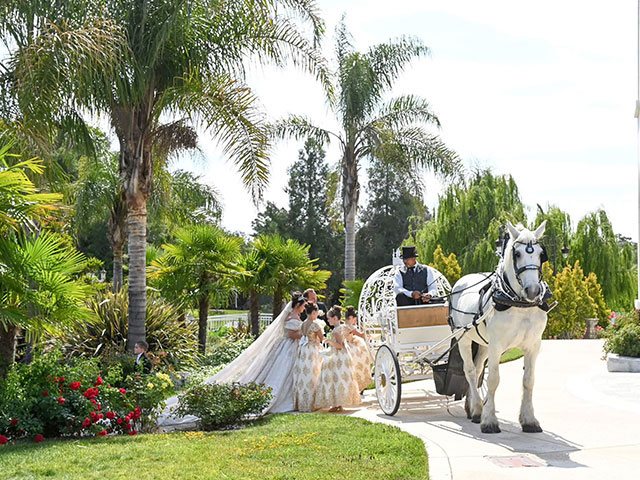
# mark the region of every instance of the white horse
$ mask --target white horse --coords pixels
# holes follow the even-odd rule
[[[453,323],[457,328],[470,324],[481,304],[486,320],[463,335],[458,344],[464,364],[464,370],[469,386],[465,407],[469,418],[475,423],[480,423],[482,433],[499,433],[500,429],[495,412],[495,393],[499,383],[499,364],[501,355],[510,348],[517,347],[524,352],[523,392],[519,419],[523,432],[542,432],[534,413],[532,398],[535,365],[541,342],[541,337],[547,322],[547,306],[545,300],[549,294],[546,286],[542,281],[542,264],[546,259],[546,252],[539,242],[545,231],[546,220],[533,232],[525,228],[517,228],[507,222],[510,237],[494,276],[486,280],[488,274],[472,274],[462,277],[453,287],[451,297]],[[502,311],[496,309],[492,297],[496,281],[508,294],[509,301],[515,305]],[[484,407],[477,386],[488,357],[487,397]],[[472,356],[472,341],[479,345],[474,361]]]

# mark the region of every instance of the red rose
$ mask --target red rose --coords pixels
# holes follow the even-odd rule
[[[103,436],[107,435],[107,431],[103,429],[103,430],[98,433],[98,436]]]
[[[15,418],[11,420],[10,424],[13,425],[17,425],[18,421],[19,420]]]
[[[131,424],[128,423],[126,424],[125,425],[126,430],[131,430],[132,428]]]
[[[62,393],[63,392],[62,389],[59,389],[59,393]]]
[[[58,377],[54,377],[53,380],[54,382],[58,382],[59,380],[59,378]]]
[[[114,419],[115,417],[115,413],[110,411],[106,413],[106,417],[109,419]]]
[[[84,428],[88,428],[86,427],[90,426],[91,422],[89,419],[90,418],[85,418],[85,419],[82,423],[82,427]]]
[[[117,421],[118,424],[122,424],[122,420],[123,422],[122,418],[118,418]]]
[[[47,391],[43,391],[43,396],[48,396],[49,392]]]
[[[65,381],[65,377],[63,375],[61,378],[60,376],[60,381],[63,382]]]
[[[124,419],[126,423],[129,423],[130,421],[130,417],[128,414]]]
[[[58,399],[58,403],[60,404],[64,404],[66,401],[66,399],[61,396],[59,396]]]
[[[94,384],[95,386],[99,386],[103,384],[103,379],[99,376],[98,376],[95,383]]]
[[[97,405],[97,401],[93,398],[91,398],[89,399],[92,404]]]
[[[123,388],[119,388],[119,392],[124,395],[125,393],[126,395],[126,390]]]
[[[101,410],[101,404],[96,404],[96,406],[97,410]]]
[[[7,444],[8,440],[4,435],[0,435],[0,445],[3,445]]]
[[[36,443],[39,443],[43,441],[44,440],[44,436],[42,434],[38,434],[34,439],[35,444]]]
[[[81,384],[81,382],[72,382],[70,385],[71,390],[78,390],[80,388]]]
[[[91,411],[93,412],[90,412],[90,415],[92,418],[97,416],[97,413],[95,411]]]
[[[136,435],[137,433],[137,431],[135,430],[131,430],[129,433],[130,436]]]
[[[99,418],[100,420],[104,418],[104,415],[103,414],[99,414],[98,416],[98,420]]]

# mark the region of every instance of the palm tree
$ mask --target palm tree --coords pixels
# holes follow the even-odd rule
[[[33,160],[21,161],[9,167],[5,159],[8,154],[8,146],[0,149],[0,377],[15,360],[15,340],[19,329],[24,329],[31,335],[36,335],[44,331],[52,331],[66,323],[86,319],[86,310],[82,304],[91,289],[74,278],[85,266],[84,257],[66,244],[65,240],[55,235],[40,231],[39,223],[61,198],[59,194],[45,194],[37,193],[35,186],[26,173],[42,174],[41,162]],[[28,236],[25,231],[33,232]]]
[[[430,168],[441,175],[451,175],[459,169],[458,157],[442,143],[439,137],[425,130],[424,125],[440,126],[439,122],[425,99],[412,95],[400,96],[385,102],[384,99],[401,73],[412,59],[426,55],[430,51],[418,39],[404,38],[373,46],[365,54],[354,50],[343,20],[337,28],[336,49],[337,70],[335,76],[336,101],[329,104],[341,128],[335,132],[316,126],[307,118],[295,115],[274,124],[272,133],[278,137],[292,136],[298,139],[314,137],[322,142],[337,141],[341,149],[342,208],[345,231],[345,280],[355,280],[355,227],[360,189],[358,173],[361,162],[366,158],[375,154],[383,143],[390,145],[415,168]]]
[[[125,47],[117,50],[117,57],[113,63],[111,44],[106,49],[105,68],[85,70],[80,56],[61,56],[56,54],[55,43],[42,45],[38,37],[20,53],[18,64],[32,69],[16,68],[16,76],[23,104],[28,100],[40,105],[37,114],[55,109],[56,105],[76,105],[107,113],[120,145],[119,166],[128,213],[127,223],[129,258],[129,348],[145,337],[145,320],[146,285],[145,264],[147,201],[151,190],[154,148],[160,143],[176,146],[190,145],[194,138],[194,125],[202,126],[212,132],[239,168],[243,181],[255,198],[259,197],[268,179],[268,140],[263,116],[251,91],[244,82],[244,63],[248,55],[280,65],[290,58],[327,83],[323,61],[314,46],[324,30],[313,0],[238,0],[231,2],[219,2],[175,0],[86,0],[72,3],[75,9],[62,18],[78,16],[80,11],[96,12],[113,26],[114,37],[125,40]],[[294,17],[311,26],[314,40],[308,40],[299,32]],[[78,76],[67,75],[74,68],[78,69]],[[66,80],[68,84],[60,85],[60,79]],[[174,119],[163,123],[168,116]]]
[[[240,238],[228,236],[220,229],[211,225],[194,225],[175,232],[175,243],[163,245],[164,255],[151,263],[150,279],[168,298],[174,298],[198,308],[199,328],[198,337],[200,352],[204,354],[206,349],[207,323],[210,305],[226,303],[232,291],[231,278],[239,274],[236,264],[240,257]]]
[[[275,235],[267,237],[259,237],[255,242],[269,242],[273,245],[268,248],[277,260],[277,268],[273,275],[270,289],[273,296],[273,319],[282,311],[284,298],[287,293],[297,289],[303,290],[307,288],[321,289],[326,288],[326,281],[331,276],[331,272],[324,270],[317,270],[316,259],[309,259],[309,245],[301,245],[298,241],[291,239],[284,240],[279,236]]]

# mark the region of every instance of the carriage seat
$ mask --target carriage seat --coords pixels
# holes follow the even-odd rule
[[[448,322],[449,309],[447,305],[439,304],[427,305],[396,307],[397,311],[398,329],[397,339],[399,343],[406,344],[429,344],[436,343],[450,334],[450,328]]]

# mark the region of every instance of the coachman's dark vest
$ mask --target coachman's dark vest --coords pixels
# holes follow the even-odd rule
[[[403,282],[403,288],[412,291],[426,292],[427,288],[428,271],[428,267],[417,263],[413,269],[406,268],[406,271],[401,271]]]

